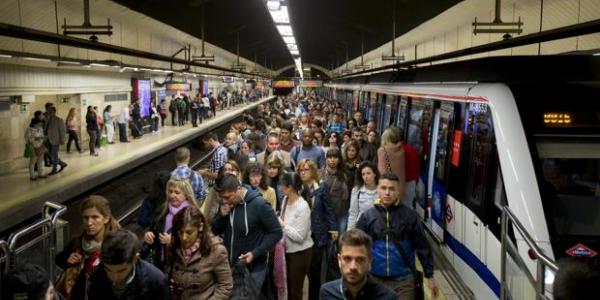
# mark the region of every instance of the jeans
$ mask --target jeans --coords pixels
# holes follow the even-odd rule
[[[107,132],[107,140],[109,143],[113,143],[114,139],[114,123],[110,123],[112,124],[107,124],[105,125]]]
[[[65,163],[60,159],[58,155],[60,144],[54,145],[55,144],[51,144],[50,147],[50,154],[52,162],[52,172],[56,172],[57,171],[57,167],[60,163],[60,165],[64,165]]]
[[[69,140],[68,138],[67,147],[67,153],[69,153],[71,148],[71,144],[74,140],[75,144],[75,145],[78,151],[81,151],[81,148],[79,144],[79,139],[77,134],[75,130],[68,130]]]
[[[37,175],[42,177],[43,173],[43,155],[37,156],[36,156],[34,152],[31,158],[30,156],[29,166],[29,170],[30,178],[36,178],[35,170],[37,167]]]
[[[340,216],[338,218],[338,233],[340,237],[345,231],[346,233],[348,218],[348,214],[344,214],[346,215]]]
[[[96,144],[96,148],[100,148],[101,146],[101,131],[99,128],[96,132],[96,141],[95,139]]]
[[[198,115],[198,111],[200,110],[196,108],[192,108],[191,111],[192,117],[191,115],[191,120],[193,127],[197,127]],[[202,121],[200,118],[200,122]]]
[[[99,131],[94,130],[90,130],[88,129],[87,131],[90,138],[89,143],[89,150],[91,155],[95,154],[96,141],[98,136],[97,137],[97,132]]]
[[[315,243],[312,248],[312,257],[309,271],[308,275],[309,285],[309,300],[319,300],[319,294],[321,285],[325,283],[326,273],[324,270],[326,268],[325,255],[327,252],[327,245],[319,246]]]
[[[160,114],[161,122],[161,127],[164,127],[165,125],[165,120],[167,117],[167,115],[165,114]]]
[[[127,136],[126,125],[125,123],[118,123],[119,130],[119,134],[120,142],[128,142]]]
[[[154,117],[156,118],[151,118],[151,131],[154,132],[158,131],[158,125],[159,121],[158,117]]]
[[[260,291],[264,282],[266,275],[266,268],[264,268],[260,271],[251,272],[250,274],[252,277],[255,283],[258,290]]]

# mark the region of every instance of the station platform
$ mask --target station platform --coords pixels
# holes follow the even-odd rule
[[[141,139],[130,139],[130,143],[121,143],[117,141],[113,144],[104,146],[97,156],[90,156],[86,150],[82,153],[74,152],[68,153],[61,151],[59,155],[68,165],[63,172],[44,179],[30,181],[28,170],[25,164],[21,170],[0,177],[0,188],[3,194],[0,203],[0,233],[27,219],[39,214],[45,201],[52,201],[58,203],[62,203],[133,169],[195,139],[201,135],[237,118],[245,111],[255,108],[260,104],[270,101],[275,97],[271,96],[249,104],[243,104],[217,112],[217,117],[206,120],[197,127],[193,127],[189,124],[181,127],[169,126],[162,127],[158,133],[152,134],[145,134]],[[45,168],[45,174],[50,172],[50,168]]]

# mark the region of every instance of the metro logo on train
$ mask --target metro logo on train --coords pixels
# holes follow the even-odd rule
[[[597,252],[596,252],[588,247],[580,243],[575,246],[567,250],[566,253],[571,256],[582,257],[593,257],[597,255]]]

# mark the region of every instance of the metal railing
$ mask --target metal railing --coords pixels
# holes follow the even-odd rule
[[[54,256],[56,252],[56,226],[60,216],[66,212],[67,207],[63,205],[51,202],[45,202],[42,211],[42,218],[39,220],[13,233],[9,236],[8,241],[0,241],[0,247],[4,252],[4,256],[0,258],[0,262],[4,262],[4,266],[3,271],[6,272],[14,267],[19,259],[20,254],[26,255],[28,250],[35,249],[42,250],[40,251],[48,257],[38,257],[38,259],[45,259],[43,266],[50,274],[54,274],[55,270],[54,261]],[[41,230],[41,234],[38,235],[24,244],[19,246],[21,239],[35,232],[37,230]],[[41,248],[36,248],[41,242]]]
[[[500,299],[513,299],[508,278],[507,264],[510,258],[515,265],[519,272],[523,273],[528,280],[529,284],[533,287],[536,300],[552,299],[546,295],[545,288],[546,272],[547,268],[554,273],[559,270],[556,262],[549,258],[537,244],[508,206],[504,206],[502,213],[501,270],[501,284]],[[529,270],[525,262],[521,257],[515,244],[510,240],[509,233],[510,223],[512,223],[513,227],[521,236],[536,258],[536,272],[535,276]]]

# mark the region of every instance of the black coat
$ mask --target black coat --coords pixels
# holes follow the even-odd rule
[[[135,275],[131,283],[128,284],[124,292],[120,298],[116,298],[114,294],[111,282],[107,276],[102,263],[98,267],[88,280],[87,299],[86,296],[86,277],[82,272],[79,276],[72,290],[72,299],[105,300],[132,300],[171,299],[170,289],[168,284],[167,277],[158,269],[149,263],[143,260],[139,260],[135,266]]]
[[[322,246],[327,245],[330,238],[329,231],[337,231],[337,219],[335,213],[335,204],[330,200],[329,193],[329,186],[324,181],[320,183],[320,185],[314,192],[314,201],[311,208],[311,227],[313,242],[318,246]],[[309,197],[307,201],[312,201]]]

